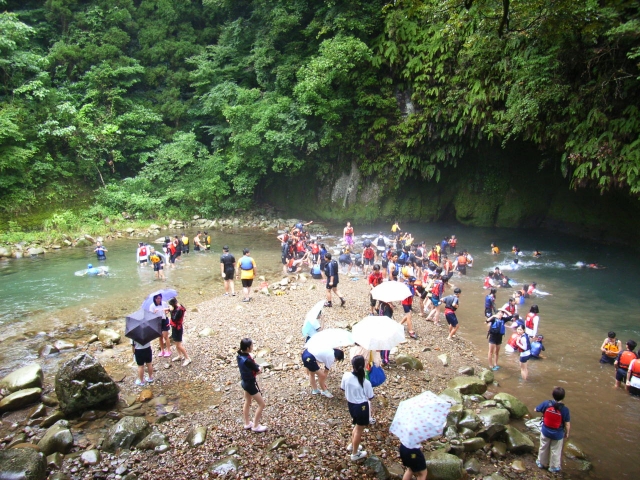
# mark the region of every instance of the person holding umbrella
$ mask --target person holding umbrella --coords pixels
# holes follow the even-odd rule
[[[184,328],[183,323],[186,310],[184,306],[178,303],[177,299],[174,297],[168,301],[171,312],[170,325],[172,330],[171,337],[175,344],[178,355],[171,361],[179,361],[184,360],[182,366],[187,366],[192,362],[183,345],[183,336]]]
[[[364,428],[369,425],[370,414],[370,401],[374,396],[373,389],[370,381],[365,378],[365,358],[361,355],[356,355],[351,362],[354,371],[344,373],[341,383],[341,389],[345,392],[345,396],[347,400],[349,412],[352,418],[353,427],[350,449],[351,453],[350,458],[353,462],[366,457],[367,452],[361,449],[360,444]]]
[[[162,293],[158,293],[153,296],[153,303],[148,307],[149,312],[162,318],[162,335],[159,339],[160,347],[159,357],[170,357],[171,353],[169,339],[170,323],[167,314],[169,310],[167,303],[163,301],[163,297]]]

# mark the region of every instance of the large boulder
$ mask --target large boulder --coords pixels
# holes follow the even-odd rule
[[[443,390],[439,396],[442,399],[453,405],[463,404],[463,400],[462,396],[459,391],[448,388]]]
[[[141,441],[138,443],[137,448],[143,450],[155,450],[156,448],[164,445],[169,446],[169,441],[166,435],[155,429]]]
[[[18,410],[30,404],[40,400],[42,390],[39,388],[31,388],[17,391],[3,398],[0,402],[0,412]]]
[[[114,452],[118,449],[128,449],[132,446],[136,445],[151,433],[151,428],[147,420],[141,417],[125,416],[108,431],[106,439],[102,449],[108,452]]]
[[[388,470],[381,458],[375,455],[371,455],[365,460],[364,465],[373,471],[375,475],[378,480],[390,480],[390,475]]]
[[[429,480],[461,480],[466,473],[463,468],[463,462],[461,459],[454,455],[439,451],[434,451],[432,452],[425,452],[425,457],[428,473]]]
[[[14,448],[0,451],[0,479],[5,480],[44,480],[47,476],[47,464],[45,456],[41,453],[31,448]]]
[[[458,427],[463,427],[469,429],[473,431],[477,429],[481,423],[480,418],[475,414],[473,410],[466,409],[463,412],[462,418],[458,421]]]
[[[501,408],[490,408],[479,411],[481,412],[478,415],[482,422],[485,427],[490,427],[496,424],[502,425],[506,425],[509,423],[510,413],[508,410]]]
[[[41,247],[32,247],[27,250],[28,255],[35,256],[45,254],[45,250]]]
[[[98,334],[98,339],[103,343],[108,343],[109,341],[115,344],[120,343],[121,339],[121,335],[115,331],[111,329],[101,329]]]
[[[483,394],[487,389],[486,383],[478,377],[461,376],[453,378],[449,383],[447,388],[451,389],[456,390],[465,395],[476,394]]]
[[[69,427],[67,420],[60,420],[50,427],[42,438],[38,443],[38,447],[43,454],[47,456],[55,452],[64,454],[68,453],[74,444],[74,439]]]
[[[37,363],[33,363],[12,372],[0,380],[0,389],[5,389],[11,392],[31,388],[42,388],[43,382],[43,374],[41,366]]]
[[[464,447],[465,452],[474,452],[483,448],[486,444],[485,439],[478,437],[474,437],[465,440],[464,439],[462,443]]]
[[[198,426],[191,429],[187,437],[187,443],[192,447],[196,447],[201,445],[205,442],[207,435],[207,427]]]
[[[414,357],[409,355],[401,354],[396,357],[395,361],[396,365],[400,365],[410,370],[423,370],[423,366],[422,362],[418,359]]]
[[[62,411],[67,415],[81,412],[98,407],[114,405],[118,398],[118,388],[102,366],[95,358],[83,353],[67,361],[58,371],[55,378],[55,390]]]
[[[504,435],[508,451],[514,453],[530,453],[534,451],[534,443],[529,437],[510,425],[506,426],[503,436]]]
[[[495,395],[493,399],[503,404],[505,408],[509,411],[512,418],[521,418],[529,413],[528,409],[525,404],[512,395],[502,392]]]
[[[4,247],[0,247],[0,258],[7,257],[7,258],[11,256],[11,251],[8,249]]]

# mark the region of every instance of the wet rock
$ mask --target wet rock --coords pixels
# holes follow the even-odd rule
[[[140,393],[137,398],[137,401],[143,403],[148,401],[152,399],[153,397],[153,392],[149,389],[143,389]]]
[[[487,385],[492,384],[495,378],[493,371],[489,370],[483,370],[480,374],[479,376],[481,380],[483,380]]]
[[[378,456],[372,455],[365,460],[364,465],[374,471],[375,475],[378,480],[389,480],[390,476],[388,470],[381,459]]]
[[[448,402],[454,405],[463,403],[463,398],[459,391],[448,388],[443,390],[439,396],[439,397]]]
[[[95,244],[96,242],[95,238],[90,235],[86,234],[85,233],[84,237],[86,240],[92,244]]]
[[[482,409],[486,408],[490,408],[495,407],[498,405],[496,401],[494,400],[486,400],[479,403],[478,407]]]
[[[483,477],[483,480],[507,480],[506,478],[496,473],[493,474],[488,476]]]
[[[7,446],[7,448],[11,448],[16,445],[26,442],[27,436],[23,433],[19,433],[14,436],[13,437],[10,442]]]
[[[47,463],[44,455],[36,450],[24,448],[5,450],[0,451],[0,478],[9,480],[44,480],[47,476]]]
[[[507,446],[505,443],[501,442],[494,441],[492,444],[491,453],[494,457],[499,458],[503,458],[506,456],[507,452]]]
[[[393,462],[387,464],[387,469],[389,473],[389,478],[393,480],[401,480],[403,477],[405,471],[404,467],[397,463]]]
[[[448,426],[447,426],[444,432],[444,436],[449,440],[452,440],[458,438],[458,431],[455,425],[450,425]]]
[[[127,416],[124,417],[108,431],[105,441],[103,445],[103,450],[110,452],[115,452],[118,448],[127,449],[138,444],[143,439],[152,431],[146,419],[138,417]]]
[[[482,422],[485,427],[490,427],[496,424],[503,425],[507,425],[509,422],[510,415],[508,410],[501,408],[489,408],[481,411],[478,415]]]
[[[525,404],[512,395],[502,392],[495,395],[494,400],[495,400],[503,404],[507,410],[509,410],[510,414],[512,418],[521,418],[529,413],[528,409]]]
[[[587,460],[587,455],[584,451],[582,447],[572,439],[567,440],[565,439],[563,447],[563,452],[566,457],[574,459]]]
[[[468,395],[463,397],[465,401],[475,403],[479,403],[483,401],[484,401],[484,397],[480,396],[482,395],[473,394],[472,395]]]
[[[114,344],[119,344],[121,340],[121,335],[117,332],[111,329],[101,329],[98,334],[98,338],[101,342],[106,343],[110,341]]]
[[[481,465],[479,461],[475,458],[469,458],[464,464],[464,468],[466,472],[470,474],[475,475],[480,473]]]
[[[432,452],[424,452],[428,473],[429,480],[457,480],[462,479],[465,474],[462,464],[463,464],[462,460],[456,456],[439,451]]]
[[[196,427],[191,430],[188,435],[186,440],[188,444],[192,447],[196,447],[200,445],[204,444],[207,436],[207,427]]]
[[[59,403],[55,394],[51,395],[42,395],[41,399],[42,399],[43,404],[49,407],[53,407],[58,406]]]
[[[209,472],[214,473],[220,475],[225,475],[230,472],[234,472],[238,470],[239,466],[239,462],[232,456],[227,457],[222,459],[217,462],[213,463],[209,468]]]
[[[24,449],[24,448],[28,449],[32,449],[39,452],[40,450],[37,445],[34,444],[29,442],[25,442],[21,443],[13,444],[11,448],[18,449]]]
[[[528,429],[537,434],[541,433],[541,417],[537,417],[526,421],[525,424]]]
[[[48,344],[44,344],[38,351],[39,358],[40,357],[44,357],[57,353],[59,353],[59,351],[55,346]]]
[[[466,439],[467,438],[471,438],[476,436],[473,430],[469,428],[465,427],[459,427],[459,432],[460,436]]]
[[[58,452],[54,452],[46,457],[47,467],[50,469],[61,469],[64,458],[64,455]]]
[[[86,353],[82,353],[64,363],[57,373],[55,379],[55,389],[62,411],[68,415],[97,407],[113,405],[118,399],[118,387],[98,361]]]
[[[473,376],[474,374],[474,368],[469,366],[459,368],[458,373],[460,375]]]
[[[17,391],[3,398],[0,402],[0,412],[18,410],[28,405],[40,400],[42,390],[39,388],[30,388]]]
[[[276,449],[280,448],[285,445],[286,445],[286,441],[284,437],[279,437],[279,438],[272,442],[267,448],[268,451],[276,450]]]
[[[42,438],[38,443],[38,447],[43,454],[48,455],[57,452],[64,454],[68,453],[74,445],[74,439],[69,427],[67,420],[60,420],[50,427]]]
[[[462,406],[458,404],[459,405],[453,405],[448,413],[447,418],[446,424],[448,425],[457,426],[458,422],[462,417],[464,410]]]
[[[95,449],[91,449],[93,450],[88,450],[84,452],[79,456],[84,465],[88,465],[91,466],[96,465],[100,463],[101,457],[100,451]]]
[[[518,472],[522,472],[526,471],[526,468],[522,460],[516,460],[511,464],[511,468],[515,471]]]
[[[579,470],[583,472],[588,472],[592,470],[593,470],[593,465],[591,462],[584,460],[580,460],[579,463]]]
[[[209,327],[207,327],[200,331],[198,335],[201,337],[209,337],[215,334],[214,330]]]
[[[472,437],[474,438],[469,438],[463,441],[462,443],[464,447],[465,452],[474,452],[481,449],[485,446],[486,442],[482,438],[478,437]]]
[[[509,425],[505,429],[504,435],[506,440],[507,450],[513,453],[530,453],[534,451],[534,445],[530,438],[515,428]]]
[[[41,366],[38,364],[34,363],[16,370],[0,380],[0,389],[5,389],[11,392],[32,388],[42,388],[43,382],[43,374]]]
[[[87,344],[91,344],[94,343],[99,340],[99,337],[97,335],[93,334],[94,335],[91,335],[87,341]]]
[[[423,366],[422,362],[418,359],[414,357],[409,355],[401,354],[396,357],[396,365],[405,366],[405,368],[412,370],[423,370]]]
[[[27,253],[28,255],[35,256],[45,254],[45,252],[44,248],[40,247],[38,247],[28,248]]]
[[[65,417],[63,412],[59,410],[56,410],[49,415],[44,418],[40,425],[40,427],[45,428],[47,428],[53,425],[60,420],[64,419]]]
[[[483,394],[487,390],[487,386],[483,381],[476,377],[456,377],[448,383],[448,388],[459,391],[462,394],[468,395],[469,394]]]
[[[448,354],[442,354],[437,357],[441,362],[442,362],[443,366],[448,366],[450,362],[450,358]]]
[[[157,418],[156,422],[155,423],[157,424],[161,424],[172,420],[180,416],[176,413],[175,412],[171,412],[161,416]]]
[[[467,428],[471,430],[476,430],[481,423],[481,419],[471,410],[464,410],[462,417],[458,423],[458,427],[462,427]]]
[[[45,404],[39,404],[31,410],[28,414],[28,418],[33,419],[40,418],[44,416],[46,416],[47,411],[45,406],[43,405]]]
[[[162,433],[155,429],[151,433],[142,440],[137,446],[138,449],[145,450],[153,450],[160,446],[165,445],[169,446],[169,441],[167,437]]]
[[[54,344],[53,346],[59,351],[74,349],[75,348],[75,344],[74,343],[63,340],[57,340]]]

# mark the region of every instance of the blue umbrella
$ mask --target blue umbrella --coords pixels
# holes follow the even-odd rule
[[[150,306],[154,303],[153,298],[159,294],[163,295],[162,296],[162,301],[166,302],[172,298],[177,297],[178,293],[176,290],[170,289],[162,289],[164,290],[159,290],[147,296],[147,297],[142,304],[141,308],[146,311],[148,311]]]
[[[142,345],[144,345],[161,336],[162,334],[162,318],[146,310],[141,309],[126,317],[125,334],[126,337],[131,339]]]

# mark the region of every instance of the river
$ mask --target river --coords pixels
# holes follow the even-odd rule
[[[635,471],[634,456],[629,454],[640,424],[640,399],[613,389],[613,367],[599,365],[599,348],[608,331],[613,329],[624,343],[630,338],[640,341],[640,325],[638,321],[640,281],[635,254],[622,248],[607,246],[551,232],[535,230],[487,229],[429,224],[425,225],[401,225],[418,239],[434,243],[453,233],[459,238],[458,249],[466,248],[473,254],[475,262],[467,277],[451,279],[463,289],[458,317],[461,321],[460,335],[473,341],[477,357],[486,359],[486,329],[484,325],[482,280],[488,271],[498,266],[518,283],[538,282],[538,288],[554,295],[527,300],[523,313],[535,302],[540,308],[540,331],[545,337],[546,359],[529,363],[529,381],[519,382],[519,367],[514,355],[502,355],[501,368],[495,375],[503,390],[512,393],[532,408],[549,397],[554,386],[563,386],[568,393],[565,402],[571,410],[572,435],[589,453],[595,469],[590,478],[630,478]],[[157,288],[173,287],[179,291],[182,303],[192,305],[222,293],[219,265],[221,246],[227,243],[238,259],[243,247],[249,247],[261,274],[272,280],[281,269],[279,245],[274,235],[256,231],[212,232],[213,253],[193,252],[184,256],[175,269],[167,269],[167,282],[155,281],[151,267],[138,267],[135,262],[135,251],[138,239],[122,239],[106,243],[110,275],[105,278],[75,277],[74,272],[96,262],[91,248],[63,249],[39,257],[0,261],[0,286],[7,309],[0,313],[0,374],[4,375],[18,366],[37,359],[37,348],[56,339],[84,340],[104,325],[121,326],[124,315],[136,310],[146,295]],[[507,270],[513,256],[509,251],[515,243],[525,253],[518,271]],[[608,268],[600,270],[582,269],[575,267],[577,261],[598,263]],[[356,227],[356,234],[376,234],[381,226]],[[46,372],[57,368],[54,356],[43,362]],[[497,256],[490,255],[490,242],[495,242],[504,252]],[[498,306],[506,302],[507,292],[498,290]],[[530,256],[533,249],[541,250],[543,256],[536,260]]]

